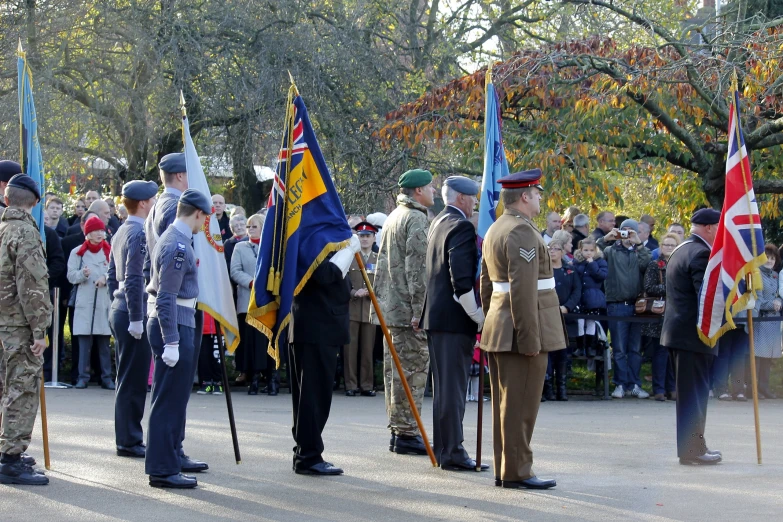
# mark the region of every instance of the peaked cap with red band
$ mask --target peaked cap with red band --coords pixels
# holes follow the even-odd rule
[[[540,182],[542,175],[542,171],[539,169],[532,169],[511,174],[497,180],[503,189],[514,189],[530,187],[535,187],[542,191],[544,190]]]
[[[363,221],[354,226],[354,230],[359,234],[365,233],[366,234],[377,234],[380,229],[367,221]]]

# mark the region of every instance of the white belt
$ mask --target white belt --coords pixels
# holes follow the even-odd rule
[[[538,291],[553,289],[555,289],[555,282],[554,278],[538,279],[537,286]],[[510,289],[510,285],[509,282],[492,282],[493,290],[494,292],[503,293],[508,293]]]
[[[118,284],[118,289],[120,290],[124,290],[125,288],[125,286],[124,281],[119,281]]]
[[[190,308],[196,308],[197,302],[197,298],[176,298],[176,304],[183,307]],[[148,294],[148,298],[147,302],[149,306],[154,306],[156,302],[156,297]]]

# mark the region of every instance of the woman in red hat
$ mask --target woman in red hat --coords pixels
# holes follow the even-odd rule
[[[72,250],[69,256],[67,278],[74,286],[71,297],[75,309],[72,335],[78,340],[79,354],[79,375],[75,389],[85,389],[90,378],[90,358],[93,345],[99,350],[102,388],[112,390],[116,388],[111,375],[112,367],[110,345],[111,332],[109,322],[110,299],[107,284],[107,275],[109,264],[110,247],[106,240],[105,226],[102,220],[96,216],[91,216],[84,224],[85,241],[82,245]]]

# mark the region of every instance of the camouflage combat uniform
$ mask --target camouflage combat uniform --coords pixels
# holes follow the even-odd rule
[[[2,432],[0,436],[0,452],[12,455],[20,454],[26,450],[29,444],[39,404],[39,393],[43,356],[35,357],[30,350],[34,339],[43,339],[51,322],[52,307],[48,290],[48,271],[39,230],[31,214],[18,208],[7,208],[0,224],[0,330],[0,339],[3,349],[1,371],[4,375],[5,389],[2,398]]]
[[[412,318],[421,318],[426,286],[426,268],[427,236],[429,225],[426,208],[411,198],[402,194],[397,197],[398,206],[389,216],[385,224],[377,263],[374,289],[417,408],[421,409],[429,366],[429,356],[426,333],[422,330],[416,332],[411,326]],[[388,345],[384,338],[384,376],[385,398],[390,430],[397,435],[418,436],[419,431],[391,356]],[[374,323],[379,324],[373,309],[370,314]]]

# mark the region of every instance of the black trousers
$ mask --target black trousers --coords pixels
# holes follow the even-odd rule
[[[469,375],[476,336],[450,332],[433,331],[427,330],[427,336],[433,380],[433,444],[437,465],[461,464],[470,458],[468,453],[463,446],[463,424]]]
[[[222,373],[220,365],[220,348],[218,343],[222,341],[217,334],[203,334],[200,338],[201,346],[197,366],[198,379],[201,385],[213,383],[222,385]]]
[[[676,359],[676,385],[677,397],[676,406],[677,428],[677,445],[679,458],[691,458],[704,455],[707,449],[707,445],[704,437],[710,384],[710,372],[715,357],[711,354],[705,354],[675,349]]]
[[[145,408],[151,351],[146,332],[143,333],[141,339],[136,339],[128,333],[129,317],[127,312],[111,309],[109,317],[110,323],[116,342],[116,360],[117,374],[115,400],[115,440],[118,447],[132,447],[143,443],[143,435],[142,420]]]
[[[323,461],[322,454],[324,449],[322,434],[330,412],[333,390],[333,383],[340,346],[334,346],[304,343],[291,343],[289,347],[289,378],[293,407],[293,424],[292,431],[295,442],[293,464],[295,469],[307,469]]]
[[[179,360],[173,368],[165,364],[161,358],[164,350],[164,344],[157,316],[147,321],[147,334],[154,357],[154,369],[151,406],[148,426],[145,471],[148,475],[159,476],[167,476],[179,473],[181,469],[180,455],[182,454],[183,429],[186,421],[186,410],[192,389],[195,360],[194,329],[180,325],[178,329],[180,337],[179,348]]]

